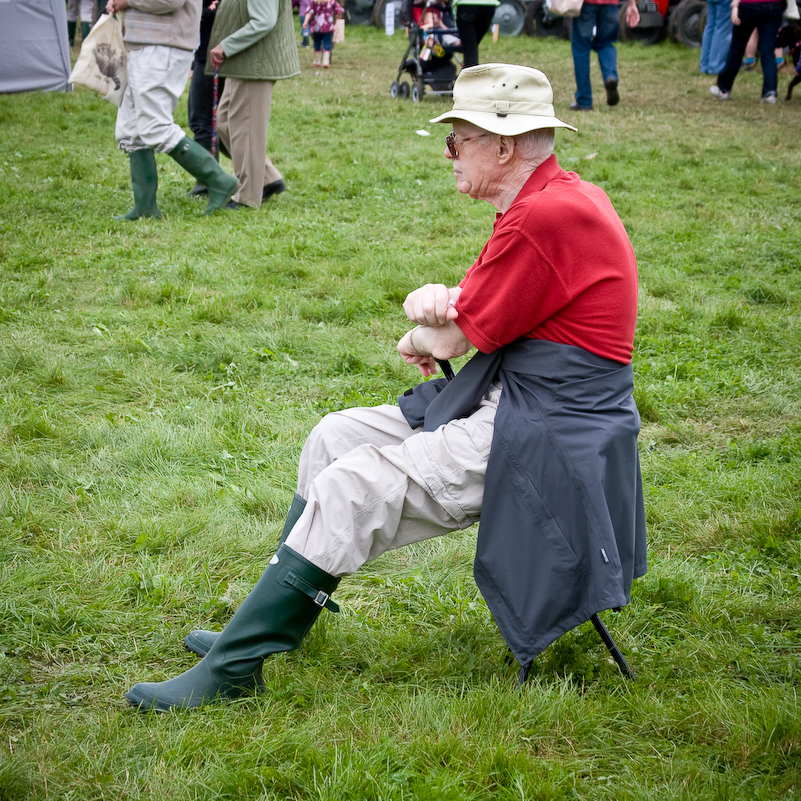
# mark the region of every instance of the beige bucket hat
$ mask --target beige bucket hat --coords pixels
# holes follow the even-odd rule
[[[463,69],[453,85],[453,109],[429,121],[435,123],[462,120],[473,124],[491,133],[513,136],[541,128],[566,128],[576,132],[575,127],[558,119],[554,113],[552,88],[545,74],[534,68],[516,65],[497,63],[490,63]]]

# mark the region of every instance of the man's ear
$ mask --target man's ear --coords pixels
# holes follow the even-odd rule
[[[500,164],[508,163],[514,154],[515,148],[515,142],[514,137],[500,135],[498,138],[496,148],[496,155]]]

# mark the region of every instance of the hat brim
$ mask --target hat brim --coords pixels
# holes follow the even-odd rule
[[[516,114],[500,116],[496,113],[471,111],[452,110],[430,120],[429,123],[442,123],[457,120],[466,121],[491,133],[501,135],[514,136],[535,130],[547,128],[565,128],[577,133],[577,128],[554,117]]]

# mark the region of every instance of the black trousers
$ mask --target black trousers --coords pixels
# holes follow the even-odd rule
[[[189,87],[188,102],[188,123],[194,139],[206,149],[211,150],[213,135],[213,76],[204,74],[205,63],[195,62]],[[225,78],[218,77],[218,102],[221,97],[224,88]]]
[[[782,24],[782,4],[778,2],[758,2],[739,5],[738,13],[741,21],[740,25],[733,26],[732,40],[724,69],[718,77],[717,84],[720,89],[726,92],[730,92],[739,71],[748,40],[754,30],[758,30],[758,45],[763,75],[762,96],[777,93],[777,68],[774,52],[778,30]]]
[[[471,5],[457,5],[456,12],[456,24],[461,42],[463,54],[464,67],[476,66],[479,62],[478,51],[479,43],[490,28],[497,6],[485,5]]]

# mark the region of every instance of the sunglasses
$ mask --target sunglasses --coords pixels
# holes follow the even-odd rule
[[[454,159],[459,156],[459,152],[456,146],[460,144],[479,139],[492,134],[486,133],[476,136],[463,138],[457,140],[456,135],[453,131],[445,137],[446,145],[450,155]]]

